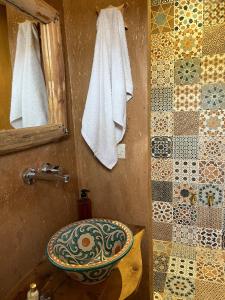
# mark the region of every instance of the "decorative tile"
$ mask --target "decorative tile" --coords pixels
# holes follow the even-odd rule
[[[188,28],[195,30],[202,28],[203,24],[203,1],[201,0],[179,0],[175,1],[175,16],[174,25],[175,31],[183,31]]]
[[[160,88],[152,89],[151,96],[152,107],[152,111],[168,112],[173,110],[173,88],[171,87],[168,88]]]
[[[153,248],[154,252],[161,253],[162,253],[167,256],[170,256],[172,247],[172,243],[168,241],[153,240]]]
[[[192,260],[196,260],[196,254],[197,256],[196,247],[192,247],[190,246],[177,243],[173,243],[172,246],[172,250],[171,254],[173,257],[177,257]]]
[[[224,300],[225,290],[225,285],[219,284],[215,284],[215,282],[204,281],[200,280],[196,280],[196,291],[195,300],[213,300],[211,299],[220,300]]]
[[[162,88],[168,87],[168,88],[174,85],[174,62],[172,61],[165,61],[161,60],[159,61],[152,61],[151,68],[151,83],[153,88],[164,87]]]
[[[197,247],[197,260],[198,262],[207,263],[212,263],[216,265],[224,265],[225,261],[225,253],[223,250],[211,249],[207,248]]]
[[[152,6],[151,13],[151,32],[152,34],[166,32],[172,31],[174,26],[174,5],[170,4],[159,4],[161,5]]]
[[[175,137],[174,140],[174,151],[173,149],[175,159],[197,159],[198,157],[198,138],[196,137],[185,137],[181,136],[183,137]]]
[[[151,37],[151,46],[150,44],[151,52],[151,59],[152,61],[159,60],[173,60],[174,58],[174,39],[173,32],[166,32],[168,33],[158,34],[152,34]]]
[[[193,85],[187,85],[175,86],[174,91],[174,109],[177,111],[196,111],[200,109],[201,97],[201,85],[197,84]]]
[[[154,300],[163,300],[163,294],[162,293],[154,292],[154,296],[153,294],[154,298]]]
[[[204,29],[203,34],[203,55],[209,55],[220,54],[224,54],[225,52],[225,25],[219,25],[221,26],[209,27]]]
[[[202,108],[205,109],[225,109],[225,83],[217,83],[213,84],[208,84],[203,86],[202,89]]]
[[[225,165],[223,162],[207,161],[200,161],[199,164],[199,183],[208,183],[223,184],[224,182],[224,171]]]
[[[197,261],[197,277],[199,280],[203,280],[211,282],[219,283],[223,284],[225,281],[225,277],[224,266],[222,265],[217,265],[209,262]]]
[[[192,278],[186,278],[182,276],[176,276],[169,274],[166,279],[165,292],[177,297],[180,297],[176,299],[186,299],[184,300],[194,299],[195,288],[194,281]]]
[[[164,273],[154,272],[153,275],[153,281],[154,291],[159,292],[163,292],[165,287],[166,277],[166,273]]]
[[[174,73],[175,81],[176,85],[186,85],[190,84],[191,85],[200,82],[201,68],[201,62],[199,58],[193,58],[191,59],[187,59],[177,60],[175,63],[175,69]]]
[[[201,160],[210,160],[221,161],[225,161],[225,140],[224,138],[216,137],[210,138],[212,137],[201,137],[199,140],[199,156]]]
[[[169,264],[168,273],[172,274],[176,276],[182,276],[191,278],[195,278],[196,274],[196,263],[194,260],[190,260],[182,258],[170,256]]]
[[[175,41],[175,58],[178,59],[198,57],[200,57],[202,53],[202,30],[198,30],[198,29],[194,30],[190,28],[188,28],[183,31],[179,32],[181,31],[176,32],[174,39]]]
[[[207,228],[218,229],[218,230],[222,228],[223,220],[223,210],[219,209],[221,208],[205,207],[198,207],[197,212],[197,225],[198,227]]]
[[[211,136],[215,137],[216,136],[220,136],[225,135],[225,117],[224,119],[225,111],[223,110],[215,110],[217,111],[205,110],[207,111],[202,111],[200,114],[200,127],[199,134],[203,136]]]
[[[173,113],[171,112],[154,112],[152,113],[151,128],[151,135],[154,136],[172,136],[173,132]]]
[[[183,182],[195,183],[198,182],[198,161],[190,160],[175,160],[174,163],[174,170],[173,172],[174,178],[173,180],[178,183]]]
[[[172,239],[172,224],[167,223],[153,222],[153,239],[167,241],[171,241]]]
[[[199,131],[199,114],[196,112],[175,112],[174,115],[174,135],[179,136],[198,135]]]
[[[215,25],[219,24],[223,24],[225,21],[225,4],[223,0],[204,0],[204,25],[207,26]]]
[[[173,171],[172,160],[168,159],[167,160],[159,159],[152,159],[152,179],[156,181],[172,181],[172,173]]]
[[[204,247],[208,247],[212,249],[221,249],[222,243],[222,231],[209,228],[198,228],[197,230],[197,234],[198,242],[199,246]]]
[[[197,212],[195,207],[190,205],[184,204],[178,204],[173,206],[173,219],[176,224],[185,225],[191,225],[191,226],[195,225],[197,218]]]
[[[175,1],[173,0],[151,0],[151,4],[152,6],[156,5],[163,4],[173,3]]]
[[[216,207],[220,207],[223,205],[223,201],[224,193],[222,186],[213,184],[206,184],[204,185],[199,185],[199,198],[198,196],[199,201],[199,205],[207,205],[208,207],[208,196],[211,195],[212,195],[214,200],[213,202],[213,206]]]
[[[177,198],[179,203],[181,202],[182,203],[190,204],[190,198],[193,194],[197,194],[198,192],[197,185],[193,184],[190,184],[182,182],[179,184],[174,184],[174,198]]]
[[[225,300],[225,203],[224,199],[225,181],[225,33],[225,1],[219,0],[165,0],[151,0],[152,10],[152,26],[153,32],[150,43],[152,66],[151,83],[152,121],[151,125],[152,147],[152,180],[154,259],[154,282],[155,300]],[[194,193],[197,197],[197,202],[195,206],[190,205],[190,198]],[[213,207],[208,206],[208,195],[213,195]]]
[[[159,255],[158,253],[154,253],[153,258],[153,271],[156,272],[166,273],[168,269],[169,259],[169,257],[161,254]]]
[[[203,84],[208,83],[214,83],[224,81],[225,75],[225,54],[221,55],[205,56],[203,56],[201,64],[202,68],[202,72],[201,79]]]
[[[193,246],[197,245],[197,228],[194,226],[187,226],[181,225],[175,224],[177,225],[173,225],[172,238],[173,242],[178,243],[184,244],[186,245]]]
[[[153,220],[157,222],[170,223],[172,223],[173,218],[172,214],[173,210],[172,211],[172,206],[170,203],[166,202],[165,202],[155,201],[157,202],[153,202]]]
[[[223,230],[222,235],[222,249],[225,250],[225,230]]]
[[[152,181],[152,199],[153,201],[157,201],[172,202],[173,194],[173,186],[172,182],[160,181]]]
[[[166,137],[153,137],[152,140],[151,144],[152,146],[152,157],[157,158],[170,158],[172,157],[173,147],[173,143],[172,138]]]

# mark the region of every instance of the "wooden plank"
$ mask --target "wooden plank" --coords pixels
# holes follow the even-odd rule
[[[42,25],[40,26],[41,32],[41,40],[43,64],[44,68],[45,77],[46,85],[48,96],[48,119],[50,124],[52,124],[56,123],[54,119],[54,114],[50,113],[53,111],[53,97],[52,78],[52,69],[50,55],[49,36],[49,32],[47,26]]]
[[[90,300],[88,299],[97,300],[123,300],[130,296],[138,289],[142,275],[142,261],[141,248],[140,248],[143,236],[145,230],[143,226],[129,225],[134,235],[134,243],[130,252],[121,260],[108,279],[100,284],[92,285],[86,285],[78,283],[67,276],[65,272],[52,266],[47,260],[47,259],[40,263],[33,271],[29,273],[20,281],[6,299],[9,300],[24,300],[28,289],[31,282],[36,282],[39,290],[40,294],[49,295],[56,300]]]
[[[53,124],[63,124],[66,128],[67,124],[66,96],[65,68],[64,63],[62,40],[61,34],[60,21],[56,21],[48,24],[41,24],[41,33],[42,47],[44,67],[45,72],[46,84],[48,92],[49,100],[49,122]]]
[[[59,98],[58,99],[60,107],[59,112],[59,119],[64,126],[67,127],[67,119],[66,92],[66,86],[65,69],[63,45],[60,21],[58,21],[54,23],[55,30],[56,30],[57,44],[57,48],[58,56],[57,54],[58,61],[57,59],[58,65],[58,69],[59,83],[60,89],[58,90],[59,94]]]
[[[30,283],[34,282],[36,283],[38,287],[44,285],[49,279],[57,270],[52,265],[48,263],[46,259],[45,259],[39,263],[34,269],[26,274],[25,277],[20,280],[7,296],[5,300],[17,300],[26,299],[26,295],[29,288]]]
[[[134,238],[134,244],[129,254],[119,263],[118,268],[120,271],[122,279],[123,287],[122,285],[122,289],[119,300],[127,299],[126,298],[134,293],[138,290],[142,277],[143,271],[142,257],[141,248],[141,244],[144,234],[145,230],[143,229],[137,233]],[[109,294],[109,290],[108,288],[108,292]]]
[[[45,126],[13,130],[4,130],[0,132],[0,156],[7,153],[19,151],[27,149],[31,147],[34,147],[58,140],[66,136],[68,132],[65,132],[64,126],[60,125],[49,125]]]
[[[59,19],[59,12],[54,8],[42,0],[4,0],[5,3],[9,4],[14,6],[23,12],[33,17],[41,22],[45,23],[49,23],[58,19]]]

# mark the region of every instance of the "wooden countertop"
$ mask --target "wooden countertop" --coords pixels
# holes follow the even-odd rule
[[[36,282],[41,295],[42,294],[51,296],[51,299],[58,300],[121,300],[126,299],[137,291],[142,277],[142,268],[141,243],[145,230],[143,226],[129,225],[128,226],[132,231],[134,235],[134,244],[128,255],[124,257],[113,271],[109,278],[101,284],[92,285],[90,286],[81,284],[69,278],[66,273],[51,265],[46,258],[36,266],[36,268],[21,280],[6,299],[7,300],[25,300],[27,291],[31,282]]]

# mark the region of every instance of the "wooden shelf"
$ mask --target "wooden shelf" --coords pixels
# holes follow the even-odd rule
[[[22,300],[26,299],[26,295],[30,282],[36,282],[39,290],[41,294],[48,295],[55,300],[121,300],[126,299],[137,291],[142,277],[142,267],[141,244],[145,229],[142,226],[128,225],[134,235],[134,244],[128,255],[122,259],[107,280],[100,284],[89,286],[80,284],[67,276],[66,273],[52,266],[47,259],[43,260],[35,269],[24,278],[10,294],[7,298],[7,300]]]

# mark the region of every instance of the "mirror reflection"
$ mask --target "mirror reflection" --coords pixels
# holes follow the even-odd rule
[[[6,5],[0,0],[0,130],[16,129],[46,125],[48,122],[48,101],[44,75],[41,51],[40,24],[33,19],[27,16],[13,7]]]

